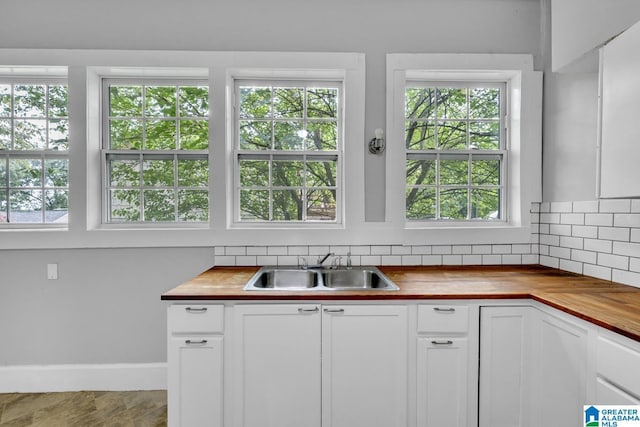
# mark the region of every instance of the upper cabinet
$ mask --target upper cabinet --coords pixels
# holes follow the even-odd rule
[[[597,48],[603,45],[609,40],[622,32],[640,19],[640,1],[636,0],[551,0],[551,15],[552,71],[558,71],[584,67],[589,59],[593,59],[593,64],[597,63]]]
[[[600,66],[601,102],[600,191],[600,198],[640,197],[640,169],[638,162],[640,155],[640,129],[637,124],[640,113],[640,105],[638,101],[640,95],[640,21],[602,48]]]

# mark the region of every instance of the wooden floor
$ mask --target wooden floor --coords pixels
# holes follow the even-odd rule
[[[152,427],[167,426],[167,400],[166,391],[137,391],[115,392],[86,391],[88,392],[31,393],[0,394],[0,427]]]

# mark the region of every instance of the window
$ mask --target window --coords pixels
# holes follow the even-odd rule
[[[103,84],[103,98],[106,103],[103,108],[104,223],[190,223],[207,222],[209,218],[209,162],[208,158],[209,140],[209,90],[206,81],[185,80],[177,81],[131,81],[116,79],[104,79]]]
[[[68,138],[69,132],[67,105],[67,90],[66,81],[50,80],[7,79],[0,82],[0,224],[19,224],[23,228],[26,224],[51,225],[67,225],[69,182]]]
[[[340,223],[342,218],[341,209],[342,114],[341,89],[340,83],[291,81],[287,82],[236,80],[235,91],[237,106],[235,113],[235,163],[236,169],[235,220],[245,223]]]
[[[406,220],[411,221],[483,221],[500,220],[504,218],[506,148],[504,127],[505,107],[505,84],[495,83],[452,83],[408,81],[405,90],[406,199]]]

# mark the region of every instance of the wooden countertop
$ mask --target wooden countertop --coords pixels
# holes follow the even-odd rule
[[[425,266],[411,267],[391,266],[379,267],[401,290],[393,291],[243,291],[243,287],[259,267],[215,267],[163,294],[160,299],[169,301],[182,300],[374,300],[457,299],[533,299],[640,342],[640,289],[537,265],[521,266],[471,266],[467,267],[449,266]]]

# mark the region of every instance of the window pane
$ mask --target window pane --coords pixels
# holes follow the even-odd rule
[[[499,190],[495,189],[472,189],[471,197],[472,199],[472,203],[471,218],[478,219],[500,219],[500,211],[499,207],[500,203]]]
[[[0,157],[0,187],[6,187],[8,186],[7,177],[7,172],[6,159],[2,157]]]
[[[240,216],[242,220],[247,220],[254,221],[259,220],[268,221],[270,220],[269,209],[269,191],[263,190],[240,190]]]
[[[303,118],[303,88],[274,88],[273,93],[273,116],[280,118]]]
[[[110,111],[110,115],[113,117],[142,117],[142,86],[128,86],[112,85],[109,87]]]
[[[306,133],[302,133],[305,137],[307,150],[337,150],[337,141],[338,137],[337,132],[337,122],[308,122]]]
[[[142,149],[142,134],[143,136],[142,123],[140,120],[112,120],[110,123],[110,148],[115,149]]]
[[[469,125],[470,129],[470,144],[471,148],[486,150],[498,150],[500,147],[500,123],[496,121],[490,122],[476,122],[472,121]]]
[[[177,143],[177,137],[176,122],[172,120],[149,120],[147,123],[146,132],[145,149],[150,150],[169,150],[176,149]]]
[[[178,185],[182,187],[207,187],[208,185],[209,176],[208,161],[206,160],[178,159]]]
[[[173,190],[144,190],[144,221],[175,221],[175,194]]]
[[[46,135],[47,121],[43,119],[24,120],[16,119],[14,123],[15,125],[15,132],[14,149],[19,150],[40,150],[46,148]]]
[[[68,111],[67,107],[68,103],[68,98],[67,87],[63,85],[49,85],[49,117],[68,117]]]
[[[158,187],[174,187],[174,164],[173,160],[155,160],[145,159],[143,162],[143,180],[145,186]]]
[[[284,150],[304,150],[304,139],[306,132],[304,131],[302,122],[294,121],[296,122],[274,122],[274,148]]]
[[[271,117],[271,88],[267,87],[240,87],[239,91],[240,93],[240,106],[239,115],[243,118],[264,118]]]
[[[434,219],[436,216],[436,192],[434,188],[409,188],[406,193],[406,216],[408,220],[425,220]]]
[[[338,106],[337,102],[338,90],[329,88],[310,88],[307,92],[307,113],[308,117],[319,118],[337,118],[337,112]]]
[[[140,220],[140,206],[141,194],[140,190],[127,190],[119,189],[110,191],[110,220],[116,222],[131,222]]]
[[[466,185],[468,182],[468,160],[457,160],[441,159],[439,163],[440,169],[439,171],[440,175],[440,185]]]
[[[472,118],[484,118],[488,119],[493,118],[499,118],[500,114],[500,90],[497,88],[474,88],[469,90],[469,105],[470,103],[469,116]]]
[[[6,85],[0,84],[0,117],[12,117],[11,96],[11,85]]]
[[[150,117],[177,117],[176,108],[176,87],[172,86],[147,86],[145,89],[145,114]]]
[[[110,178],[110,186],[115,187],[132,187],[139,186],[141,177],[140,162],[138,159],[126,159],[122,160],[109,160]]]
[[[440,217],[444,219],[463,220],[467,219],[467,189],[440,189]]]
[[[314,220],[335,221],[336,217],[336,211],[335,190],[324,190],[319,189],[315,190],[309,190],[307,197],[307,220]]]
[[[208,221],[209,200],[208,195],[208,191],[204,190],[178,190],[178,219],[181,221]]]
[[[337,161],[307,161],[307,187],[335,187],[337,182]]]
[[[289,190],[273,190],[273,220],[278,221],[301,221],[302,219],[303,209],[302,190],[294,189]]]
[[[437,128],[438,147],[442,150],[463,150],[467,148],[467,126],[465,121],[447,121],[445,122],[439,122]]]
[[[435,159],[429,159],[427,160],[407,160],[406,165],[407,170],[406,173],[406,181],[407,185],[436,185],[436,163]]]
[[[68,214],[68,190],[47,190],[45,193],[45,223],[68,223],[67,213]]]
[[[11,120],[9,119],[3,120],[5,119],[0,119],[0,150],[7,150],[11,148]]]
[[[467,89],[465,88],[457,89],[459,88],[437,88],[437,117],[440,119],[463,119],[467,117]]]
[[[42,187],[42,161],[39,159],[10,159],[9,164],[9,185],[12,187]]]
[[[405,95],[405,117],[410,118],[423,118],[435,119],[436,91],[434,88],[407,88]]]
[[[269,162],[265,160],[240,160],[240,185],[244,187],[268,187],[269,183]]]
[[[432,122],[427,122],[407,121],[405,129],[405,140],[406,148],[412,150],[412,149],[419,150],[434,149],[436,148],[435,141],[435,124]]]
[[[207,117],[209,113],[209,89],[205,86],[184,86],[179,88],[180,117]]]
[[[68,159],[50,159],[45,161],[45,187],[68,187]]]
[[[289,187],[294,186],[298,187],[303,186],[304,170],[303,163],[299,161],[273,161],[273,186],[280,186]]]
[[[472,184],[477,185],[500,185],[500,161],[496,159],[497,160],[472,160],[472,167],[471,176],[472,178]]]
[[[63,120],[55,119],[49,121],[49,126],[48,130],[49,134],[49,140],[48,147],[49,149],[65,151],[69,149],[68,145],[69,125],[68,120]]]
[[[8,209],[7,196],[8,192],[5,190],[0,190],[0,223],[4,223],[8,222]]]
[[[46,117],[46,85],[14,85],[14,112],[17,117]]]
[[[259,150],[266,150],[271,148],[271,122],[262,122],[240,121],[240,126],[239,141],[240,149]]]
[[[10,214],[11,222],[16,223],[40,223],[43,221],[42,212],[42,190],[11,190],[9,203],[10,205]]]
[[[180,120],[180,149],[189,150],[207,150],[209,145],[209,125],[207,120]]]

